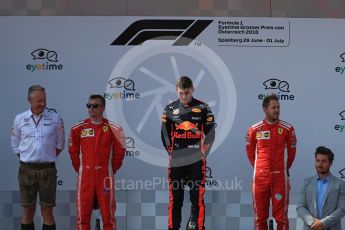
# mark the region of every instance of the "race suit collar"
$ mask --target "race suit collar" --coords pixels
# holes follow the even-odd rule
[[[272,123],[266,120],[266,118],[264,118],[263,122],[266,124],[270,125],[274,126],[272,125],[277,125],[278,124],[280,120],[278,119],[276,122]]]
[[[184,105],[178,98],[178,103],[180,107],[185,108],[191,107],[192,106],[194,101],[195,101],[194,97],[192,97],[191,101],[188,103]]]
[[[85,121],[85,123],[88,123],[95,126],[104,125],[102,124],[107,123],[107,120],[104,118],[102,118],[102,121],[98,122],[94,123],[96,122],[94,122],[89,118],[88,117]]]

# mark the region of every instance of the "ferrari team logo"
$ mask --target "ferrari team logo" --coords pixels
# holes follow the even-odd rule
[[[282,128],[278,128],[278,133],[281,135],[283,133],[283,129]]]
[[[108,126],[104,125],[103,127],[103,131],[106,132],[108,131]]]

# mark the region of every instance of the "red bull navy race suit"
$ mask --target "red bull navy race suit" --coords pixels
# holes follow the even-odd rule
[[[204,227],[205,209],[203,197],[205,191],[206,169],[206,157],[210,150],[215,138],[215,132],[216,124],[214,120],[214,116],[208,105],[198,100],[193,98],[189,104],[184,105],[178,100],[166,106],[162,116],[161,136],[163,144],[169,155],[169,166],[168,170],[169,192],[168,226],[170,230],[180,229],[181,215],[181,209],[183,204],[184,192],[183,187],[186,181],[188,177],[187,184],[190,188],[190,200],[192,204],[192,211],[191,216],[194,215],[195,219],[196,229],[202,230]]]

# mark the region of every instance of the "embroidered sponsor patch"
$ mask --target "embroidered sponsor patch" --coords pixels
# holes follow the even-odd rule
[[[280,193],[276,193],[278,194],[275,194],[275,198],[278,202],[279,201],[282,199],[282,195]]]
[[[247,134],[245,140],[246,138],[246,144],[250,144],[250,139],[249,134]]]
[[[173,112],[174,116],[175,115],[179,114],[179,109],[174,109]]]
[[[292,144],[291,147],[295,148],[297,143],[296,134],[295,136],[295,131],[292,131],[292,136],[291,134],[292,141],[291,139]]]
[[[112,179],[109,177],[105,177],[103,180],[103,192],[104,194],[112,190]]]
[[[73,138],[69,137],[68,142],[69,146],[70,146],[74,145],[72,143],[72,139]]]
[[[208,123],[209,122],[213,121],[213,116],[211,116],[207,118]]]
[[[94,130],[90,128],[86,128],[88,129],[84,129],[81,131],[81,135],[82,139],[84,137],[93,137],[94,135]]]
[[[256,138],[257,140],[262,139],[270,139],[270,131],[260,131],[256,133]]]
[[[166,123],[167,121],[167,115],[165,111],[164,112],[161,118],[162,122]]]
[[[104,125],[103,128],[103,132],[107,132],[109,128],[107,125]]]
[[[197,113],[201,113],[201,110],[197,108],[193,108],[192,111],[193,112]]]

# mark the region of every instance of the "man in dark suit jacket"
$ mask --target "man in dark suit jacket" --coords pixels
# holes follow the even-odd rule
[[[331,174],[330,169],[333,163],[334,155],[332,151],[325,147],[321,146],[316,149],[315,156],[315,166],[317,173],[316,175],[305,179],[303,186],[300,191],[296,209],[298,216],[304,221],[304,230],[310,229],[315,230],[341,230],[341,218],[345,216],[345,182]]]

